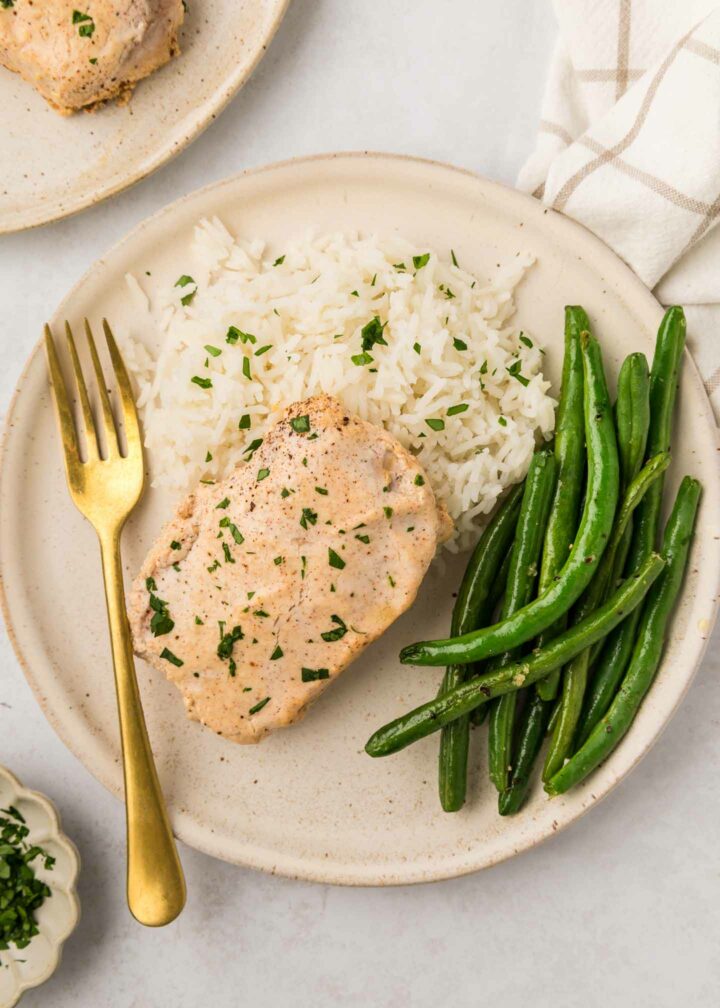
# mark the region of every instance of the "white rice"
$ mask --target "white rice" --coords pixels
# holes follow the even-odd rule
[[[139,382],[139,401],[155,485],[185,491],[201,479],[220,479],[242,460],[249,443],[265,434],[278,408],[321,391],[335,396],[352,412],[387,429],[420,460],[457,527],[450,549],[467,549],[503,489],[525,476],[538,437],[548,437],[553,429],[555,405],[541,372],[543,353],[529,333],[520,333],[512,324],[514,290],[533,260],[523,252],[494,271],[492,279],[477,279],[452,261],[455,256],[414,246],[402,238],[361,237],[356,234],[304,235],[272,251],[262,241],[234,238],[218,219],[200,221],[183,270],[195,280],[182,287],[128,274],[127,283],[138,312],[125,344],[127,359]],[[368,363],[353,363],[352,356],[362,355],[362,328],[376,316],[385,326],[381,333],[387,345],[373,344]],[[141,341],[149,325],[163,340],[155,361]],[[226,342],[229,327],[256,338]],[[238,429],[243,414],[250,417],[251,429]],[[452,413],[452,406],[468,404],[464,412]],[[250,377],[242,369],[247,359]]]

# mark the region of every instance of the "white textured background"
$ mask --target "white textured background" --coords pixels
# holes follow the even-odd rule
[[[0,761],[55,800],[83,858],[80,886],[84,915],[51,982],[25,996],[22,1008],[228,1008],[242,1005],[363,1008],[500,1005],[504,1008],[664,1008],[716,1006],[720,987],[720,664],[717,631],[707,659],[679,713],[645,761],[601,806],[551,842],[499,867],[456,881],[404,889],[346,890],[266,877],[181,849],[190,894],[187,910],[171,928],[154,932],[133,923],[123,902],[123,810],[57,740],[32,697],[4,634],[0,635]],[[510,184],[530,147],[555,29],[545,0],[295,0],[279,33],[253,79],[214,125],[175,161],[119,197],[69,221],[0,240],[0,408],[5,412],[18,372],[49,311],[96,257],[146,215],[196,187],[244,168],[287,157],[330,150],[367,148],[442,158]]]

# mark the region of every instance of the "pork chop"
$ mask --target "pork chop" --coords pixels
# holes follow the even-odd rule
[[[384,430],[348,414],[335,399],[320,395],[289,407],[252,455],[221,484],[201,486],[184,500],[150,552],[131,590],[129,615],[136,652],[180,688],[189,715],[229,740],[242,743],[256,742],[272,730],[298,720],[333,680],[412,603],[438,544],[450,535],[451,523],[416,459]]]
[[[22,0],[6,0],[0,8],[0,63],[29,81],[51,105],[64,114],[95,106],[112,98],[128,96],[136,83],[172,58],[178,51],[177,34],[184,17],[183,0],[59,0],[45,0],[33,3]]]

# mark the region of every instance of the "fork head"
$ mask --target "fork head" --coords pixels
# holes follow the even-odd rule
[[[65,338],[74,376],[80,415],[76,427],[55,341],[49,327],[45,325],[45,344],[68,485],[74,503],[101,535],[119,531],[142,494],[144,483],[144,465],[141,433],[129,377],[108,322],[103,319],[103,329],[117,393],[118,415],[114,417],[103,370],[89,323],[85,319],[85,335],[95,381],[97,422],[94,416],[90,397],[70,324],[65,323]]]

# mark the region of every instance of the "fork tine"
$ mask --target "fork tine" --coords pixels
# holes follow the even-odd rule
[[[85,333],[97,382],[100,399],[106,447],[108,457],[118,457],[119,453],[118,440],[105,378],[89,323],[86,317],[85,322]]]
[[[107,319],[103,319],[103,328],[121,399],[123,420],[128,456],[142,456],[142,439],[133,392],[127,370]]]
[[[44,326],[45,345],[57,420],[63,448],[65,464],[69,479],[72,468],[80,464],[78,447],[71,410],[64,379],[62,374],[55,344],[49,325]]]
[[[94,460],[98,458],[98,444],[94,421],[90,407],[86,384],[78,356],[75,342],[69,322],[65,322],[65,333],[79,395],[84,423],[87,460]]]

